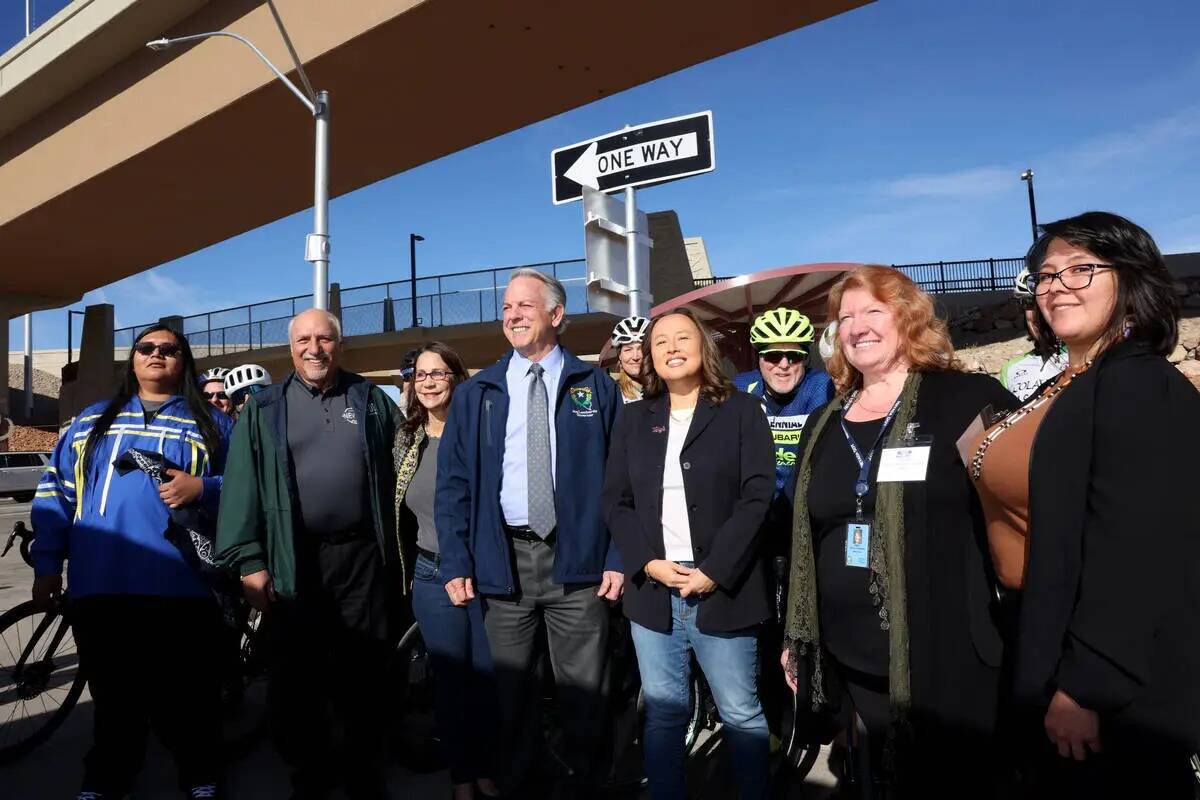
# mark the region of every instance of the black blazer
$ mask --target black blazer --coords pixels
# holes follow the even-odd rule
[[[758,552],[758,533],[774,492],[775,459],[771,434],[759,400],[739,391],[719,406],[700,398],[680,456],[696,564],[719,588],[700,601],[697,624],[705,632],[729,632],[755,625],[770,615],[765,569]],[[670,590],[647,578],[642,568],[650,561],[666,557],[661,522],[663,472],[668,435],[669,398],[664,396],[628,403],[618,418],[609,455],[603,494],[603,506],[608,526],[623,558],[627,577],[623,605],[627,617],[645,627],[666,633],[671,628]]]
[[[1052,404],[1037,432],[1031,456],[1029,557],[1021,605],[1015,676],[1018,697],[1043,708],[1057,687],[1102,716],[1101,739],[1116,727],[1144,742],[1195,750],[1200,740],[1200,514],[1196,509],[1196,458],[1200,450],[1200,394],[1174,367],[1141,344],[1131,341],[1117,344],[1070,384]]]
[[[904,483],[904,516],[911,686],[914,719],[925,726],[924,732],[960,735],[989,733],[995,726],[999,695],[1003,643],[993,596],[995,579],[986,538],[986,526],[976,492],[955,444],[978,414],[988,405],[1001,412],[1016,407],[1019,403],[995,378],[979,374],[950,371],[923,374],[914,416],[917,434],[934,438],[925,481]],[[822,451],[830,447],[847,447],[837,419],[830,419],[813,450],[812,469],[820,469]],[[802,454],[813,427],[823,409],[812,413],[798,445]],[[879,459],[872,466],[871,481],[876,479]]]

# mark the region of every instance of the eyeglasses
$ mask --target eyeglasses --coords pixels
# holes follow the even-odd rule
[[[431,377],[435,381],[439,382],[448,380],[452,373],[446,370],[439,369],[428,371],[416,371],[413,377],[415,382],[422,382]]]
[[[1067,267],[1057,272],[1041,272],[1028,275],[1025,279],[1027,287],[1034,295],[1044,295],[1049,292],[1054,280],[1058,279],[1065,288],[1071,290],[1083,289],[1090,286],[1097,271],[1114,269],[1114,265],[1096,264],[1080,264]]]
[[[228,396],[224,391],[210,392],[202,391],[201,394],[204,399],[209,401],[214,399],[225,400],[229,400]]]
[[[133,348],[135,352],[143,356],[148,357],[152,356],[156,351],[161,356],[165,358],[178,358],[182,349],[180,345],[175,343],[138,342]]]
[[[807,355],[806,351],[792,349],[794,350],[770,350],[762,351],[758,354],[760,358],[773,365],[779,364],[786,358],[790,364],[797,364],[801,363],[806,359]]]

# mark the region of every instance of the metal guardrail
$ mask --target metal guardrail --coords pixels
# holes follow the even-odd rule
[[[512,270],[530,267],[552,275],[563,283],[567,293],[567,314],[588,312],[585,260],[572,259],[417,278],[415,304],[419,324],[422,328],[500,320],[503,293]],[[197,357],[260,349],[287,344],[287,322],[296,314],[311,307],[311,295],[300,295],[183,317],[183,331]],[[414,303],[411,280],[406,279],[340,289],[339,296],[343,334],[350,336],[382,333],[411,327]],[[150,323],[114,329],[114,346],[119,349],[130,347],[136,335]]]
[[[419,326],[433,327],[499,320],[503,293],[511,271],[527,266],[556,276],[564,285],[568,294],[567,314],[588,312],[585,259],[571,259],[418,278],[415,302]],[[297,313],[311,307],[311,295],[299,295],[248,305],[239,306],[183,317],[183,329],[197,357],[255,350],[287,344],[287,323]],[[354,336],[387,332],[410,327],[414,302],[411,281],[406,279],[341,289],[339,295],[344,336]],[[891,266],[907,273],[925,292],[1008,291],[1023,262],[1020,258],[961,261],[944,261]],[[126,350],[145,324],[114,329],[114,347]],[[697,289],[730,279],[726,277],[695,279]]]
[[[1014,285],[1013,281],[1023,266],[1023,258],[931,262],[890,266],[907,274],[922,290],[934,294],[982,291],[1010,291]],[[696,288],[703,288],[732,278],[730,277],[695,278],[694,283]]]

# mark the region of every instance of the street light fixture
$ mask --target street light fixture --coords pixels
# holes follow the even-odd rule
[[[410,255],[411,305],[412,309],[411,322],[413,328],[418,327],[417,303],[416,268],[416,243],[424,241],[424,237],[415,233],[410,233]]]
[[[1034,174],[1033,169],[1027,169],[1020,174],[1020,180],[1027,182],[1033,242],[1036,242],[1038,238],[1038,229],[1036,213],[1033,178]]]
[[[314,195],[313,212],[313,232],[305,237],[305,260],[313,264],[313,308],[328,309],[328,267],[330,255],[330,240],[328,230],[328,205],[329,130],[330,114],[329,93],[325,91],[315,93],[272,1],[267,1],[291,55],[306,92],[302,91],[290,80],[248,39],[238,34],[226,31],[217,31],[173,38],[162,38],[145,43],[148,48],[155,51],[162,51],[174,46],[209,38],[223,37],[235,39],[250,48],[283,84],[296,96],[315,119]]]

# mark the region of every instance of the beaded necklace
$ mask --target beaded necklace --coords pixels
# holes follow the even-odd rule
[[[1069,385],[1080,374],[1088,369],[1092,364],[1092,360],[1087,360],[1081,367],[1069,371],[1065,380],[1057,381],[1047,390],[1029,400],[1022,406],[1008,413],[984,438],[980,443],[971,461],[970,473],[973,481],[980,481],[984,456],[990,445],[1006,431],[1039,408],[1050,402]]]

